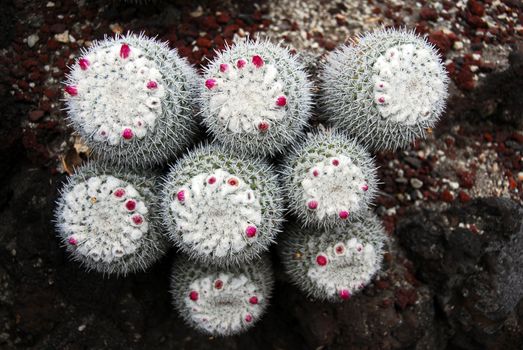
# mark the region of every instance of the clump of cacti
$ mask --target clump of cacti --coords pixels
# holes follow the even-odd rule
[[[205,262],[220,265],[236,264],[255,258],[273,242],[280,229],[283,207],[281,190],[272,167],[260,160],[234,155],[220,147],[210,145],[200,147],[190,152],[170,169],[169,173],[165,178],[161,203],[164,223],[168,230],[168,234],[172,241],[187,254]]]
[[[159,230],[156,220],[156,198],[153,189],[156,181],[152,178],[103,167],[91,163],[78,169],[74,175],[70,177],[61,191],[61,195],[58,200],[55,215],[59,237],[74,260],[78,261],[89,270],[95,270],[105,274],[124,274],[144,270],[162,256],[167,242]]]
[[[346,300],[365,287],[380,268],[383,254],[382,250],[387,237],[377,217],[370,213],[359,221],[343,226],[328,229],[302,228],[296,226],[287,231],[281,243],[280,255],[286,271],[292,282],[308,295],[316,299],[332,301],[339,301]]]
[[[283,186],[288,202],[288,206],[291,213],[295,214],[304,225],[312,224],[318,226],[330,227],[360,218],[362,214],[366,213],[375,196],[377,189],[377,171],[373,159],[365,149],[341,133],[331,130],[325,130],[309,134],[303,143],[293,149],[285,160],[283,170]]]
[[[96,42],[83,52],[72,68],[65,84],[65,90],[68,119],[93,151],[102,161],[129,168],[148,167],[166,162],[175,154],[183,150],[190,144],[196,124],[194,114],[197,97],[197,86],[200,79],[194,69],[174,51],[168,48],[167,44],[146,37],[129,34]]]
[[[285,48],[266,41],[239,42],[219,53],[213,61],[205,68],[201,91],[201,111],[204,123],[218,141],[230,149],[234,149],[241,153],[270,156],[283,152],[287,146],[297,141],[310,116],[311,102],[310,85],[303,67]]]
[[[416,139],[424,137],[427,129],[433,127],[443,112],[447,95],[448,78],[440,58],[434,46],[412,32],[404,30],[386,29],[375,31],[362,36],[350,46],[344,45],[339,48],[328,57],[322,73],[322,103],[329,121],[336,127],[348,132],[359,141],[375,149],[392,149],[403,148]]]
[[[202,332],[216,336],[225,336],[241,333],[253,326],[261,317],[268,305],[273,285],[273,280],[269,261],[264,259],[237,267],[219,269],[206,265],[199,265],[193,261],[183,258],[179,258],[174,265],[171,282],[171,291],[175,307],[186,323]]]
[[[433,126],[442,113],[447,93],[447,77],[435,49],[423,39],[408,31],[379,30],[364,36],[351,46],[343,46],[330,55],[323,69],[321,100],[329,121],[336,127],[304,134],[311,108],[311,87],[303,67],[288,50],[265,41],[245,41],[226,48],[205,68],[203,79],[182,59],[164,44],[143,36],[127,35],[96,42],[77,59],[66,82],[66,101],[69,120],[103,164],[91,163],[79,169],[63,188],[56,210],[56,221],[60,239],[74,259],[91,269],[107,274],[124,274],[145,269],[162,255],[168,237],[183,254],[175,261],[171,287],[175,307],[190,326],[211,335],[231,335],[245,331],[259,319],[267,307],[273,284],[269,261],[261,256],[275,240],[283,224],[284,196],[295,219],[282,239],[279,253],[289,279],[312,298],[330,301],[346,300],[369,284],[380,268],[386,237],[383,227],[369,208],[377,192],[377,170],[365,144],[375,149],[394,149],[405,146]],[[196,126],[195,109],[198,103],[201,119],[218,144],[204,144],[188,152],[175,163],[163,179],[161,192],[157,193],[154,176],[143,175],[144,168],[164,164],[173,156],[189,147]],[[262,159],[283,153],[281,172],[283,187],[279,183],[274,168]],[[163,221],[165,232],[159,230],[156,220]]]

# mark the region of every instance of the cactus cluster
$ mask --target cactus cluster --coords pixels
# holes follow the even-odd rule
[[[196,125],[194,115],[197,96],[196,88],[200,78],[192,67],[174,51],[169,49],[166,43],[161,43],[141,35],[129,34],[96,42],[83,52],[72,68],[65,85],[67,113],[69,120],[98,158],[103,161],[132,169],[140,167],[144,168],[163,163],[167,161],[190,144]]]
[[[216,336],[223,336],[237,334],[250,328],[259,320],[268,305],[273,286],[273,280],[270,261],[265,259],[235,267],[219,268],[206,265],[200,265],[186,259],[180,258],[175,262],[171,280],[173,302],[179,313],[188,324],[201,331]]]
[[[217,141],[229,148],[238,149],[239,153],[247,153],[264,156],[271,156],[283,152],[287,146],[297,142],[310,116],[311,102],[310,85],[303,67],[286,49],[268,42],[259,40],[239,43],[220,52],[216,57],[205,69],[200,102],[203,121]]]
[[[290,218],[295,219],[281,239],[279,253],[289,279],[311,297],[329,301],[347,300],[368,284],[380,268],[386,235],[376,216],[370,210],[378,185],[376,166],[366,147],[392,149],[403,147],[436,123],[445,105],[447,78],[433,47],[409,31],[380,30],[362,37],[354,46],[344,46],[329,56],[322,72],[321,101],[333,129],[320,128],[306,135],[304,131],[311,113],[311,85],[301,64],[287,49],[262,40],[240,42],[219,53],[204,69],[203,78],[164,43],[139,35],[120,36],[94,43],[74,64],[65,84],[67,113],[71,124],[97,156],[94,162],[80,168],[66,183],[56,206],[56,220],[59,237],[72,257],[88,268],[107,274],[124,274],[144,270],[162,255],[169,241],[182,252],[174,264],[171,288],[175,307],[190,326],[211,335],[233,335],[249,329],[265,312],[273,285],[270,263],[264,255],[281,231],[286,200]],[[216,142],[191,148],[198,115]],[[165,164],[184,151],[160,181],[146,173],[146,169]],[[285,154],[278,174],[267,158]]]
[[[377,188],[377,172],[373,160],[366,150],[343,134],[332,130],[327,130],[309,134],[302,144],[291,150],[284,164],[283,181],[289,209],[302,222],[306,225],[312,224],[327,227],[344,224],[344,222],[356,220],[364,215],[375,196]]]
[[[254,258],[267,249],[270,243],[274,241],[282,223],[283,207],[281,191],[272,167],[260,160],[232,154],[222,147],[213,145],[204,145],[190,152],[174,166],[170,170],[165,179],[161,201],[163,219],[170,238],[185,253],[204,262],[219,265],[235,265]]]
[[[403,30],[386,29],[375,31],[362,36],[350,46],[343,45],[329,56],[322,72],[322,103],[329,121],[337,128],[346,131],[360,142],[374,149],[392,149],[403,148],[416,139],[424,137],[427,129],[433,127],[443,112],[447,95],[448,77],[434,46],[413,32]]]
[[[56,222],[60,238],[73,258],[87,267],[88,271],[92,269],[107,274],[126,274],[130,272],[143,271],[162,255],[166,247],[166,240],[160,231],[156,221],[156,197],[153,189],[156,180],[148,177],[101,167],[93,163],[79,168],[62,189],[56,208]]]
[[[386,237],[384,230],[378,219],[372,214],[368,213],[363,219],[348,225],[336,227],[331,229],[294,227],[286,232],[286,237],[281,246],[280,253],[286,272],[294,283],[309,296],[320,300],[337,301],[346,300],[365,287],[380,268],[382,257],[382,252]]]

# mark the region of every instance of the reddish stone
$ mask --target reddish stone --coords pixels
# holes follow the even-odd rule
[[[29,113],[29,119],[34,122],[37,121],[43,117],[45,113],[41,110],[34,110]]]
[[[67,28],[65,24],[61,23],[56,23],[51,26],[50,27],[49,29],[51,33],[58,34],[63,33]]]
[[[459,171],[457,173],[461,187],[468,189],[472,188],[474,186],[475,180],[475,175],[472,173],[468,171]]]
[[[212,41],[205,37],[201,37],[199,38],[198,38],[196,43],[197,45],[198,46],[202,48],[211,48],[212,46]]]
[[[465,16],[465,19],[466,21],[471,27],[476,28],[488,28],[488,26],[486,22],[480,17],[479,16],[475,16],[469,13],[468,12]]]
[[[428,40],[438,48],[443,55],[445,55],[450,49],[453,43],[449,36],[447,35],[442,31],[437,31],[433,32],[429,35]]]
[[[223,30],[223,36],[232,38],[235,32],[238,31],[239,27],[238,25],[234,24],[229,24],[231,25],[227,25]]]
[[[394,232],[395,228],[395,221],[394,217],[390,216],[387,216],[383,218],[383,224],[386,232],[390,235]]]
[[[471,199],[471,198],[466,192],[462,191],[460,191],[458,195],[460,202],[465,203],[470,201]]]
[[[484,8],[484,7],[481,3],[476,0],[468,0],[467,7],[472,14],[479,16],[483,16],[485,11]]]
[[[423,35],[428,34],[430,30],[429,29],[426,21],[420,21],[416,26],[415,28],[415,32],[418,34]]]
[[[179,52],[180,56],[187,58],[190,58],[192,53],[191,49],[187,47],[183,46],[184,47],[177,46],[178,54]]]
[[[61,70],[65,70],[66,68],[66,63],[64,59],[60,57],[61,58],[58,58],[55,62],[55,66],[59,68]]]
[[[490,142],[494,141],[493,140],[493,138],[491,134],[487,132],[483,134],[485,141]]]
[[[454,199],[454,198],[451,192],[447,189],[445,189],[440,195],[440,199],[444,201],[445,202],[449,203],[453,201]]]
[[[462,68],[456,78],[456,83],[457,85],[460,89],[469,91],[474,89],[475,87],[474,75],[468,66]]]
[[[49,88],[48,88],[44,90],[44,95],[48,97],[50,99],[54,99],[56,96],[56,90]]]
[[[236,24],[240,27],[243,28],[245,28],[246,24],[242,19],[236,18],[234,22]]]
[[[508,177],[509,185],[509,189],[512,191],[516,189],[517,187],[517,183],[513,177],[511,176]]]
[[[51,112],[51,105],[50,101],[41,101],[39,107],[42,110],[46,112]]]
[[[479,231],[476,225],[475,224],[471,224],[469,227],[469,230],[474,234],[478,234],[479,232]]]
[[[408,306],[410,305],[414,305],[416,302],[418,297],[415,289],[398,289],[395,293],[395,302],[398,307],[403,310],[404,309]]]
[[[406,265],[405,265],[408,269],[404,274],[404,279],[412,285],[414,286],[418,286],[419,284],[419,282],[416,278],[412,271],[413,269],[413,267],[411,268]]]
[[[82,9],[80,13],[81,13],[81,18],[85,18],[89,20],[93,20],[95,17],[97,13],[97,11],[90,9]]]
[[[446,65],[446,68],[450,76],[455,76],[456,70],[457,72],[456,64],[454,62],[450,62],[450,63]]]
[[[219,24],[217,22],[216,18],[213,16],[204,16],[201,21],[202,25],[203,28],[209,30],[217,29],[219,28]]]
[[[38,65],[38,61],[34,59],[28,59],[24,61],[23,62],[22,64],[24,68],[28,69],[34,66]]]
[[[198,37],[198,32],[192,25],[185,23],[184,23],[179,26],[178,31],[179,36],[183,38],[187,37],[191,37],[194,38]]]
[[[60,47],[60,43],[57,41],[53,39],[49,39],[47,42],[47,45],[49,49],[54,50],[58,49]]]
[[[336,47],[336,43],[332,41],[328,40],[326,40],[324,46],[326,50],[331,51],[335,49]]]
[[[379,289],[385,289],[389,288],[390,284],[388,281],[382,280],[377,280],[375,283],[376,287]]]
[[[431,21],[436,21],[438,17],[438,14],[436,10],[432,8],[428,7],[423,7],[420,11],[420,18],[424,20]]]
[[[512,139],[519,143],[523,143],[523,134],[522,134],[515,132],[513,134],[512,132],[511,139]]]
[[[222,12],[218,17],[217,15],[216,21],[219,23],[223,24],[227,24],[231,19],[230,15],[226,12]]]
[[[29,84],[24,80],[20,80],[16,82],[18,83],[17,84],[20,89],[24,90],[24,91],[29,89]]]
[[[224,41],[222,36],[220,35],[216,35],[213,40],[216,47],[217,48],[219,49],[224,47]]]
[[[35,82],[40,80],[41,79],[41,75],[40,72],[36,71],[34,71],[30,73],[29,78],[30,80]]]

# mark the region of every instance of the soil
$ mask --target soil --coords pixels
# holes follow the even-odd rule
[[[523,4],[514,0],[406,1],[391,0],[353,1],[263,1],[158,1],[140,5],[112,1],[60,0],[53,1],[5,0],[1,2],[0,21],[0,176],[0,349],[430,349],[523,349],[523,320],[521,246],[523,232],[521,228],[523,125],[521,78],[523,63]],[[205,337],[187,327],[171,306],[168,283],[174,249],[147,272],[121,278],[105,278],[93,272],[87,272],[69,259],[56,238],[53,225],[54,201],[68,172],[87,158],[87,150],[65,122],[60,84],[75,56],[94,39],[130,30],[158,36],[198,67],[235,38],[267,35],[283,40],[314,63],[334,47],[362,31],[383,25],[407,25],[428,36],[443,55],[452,80],[449,104],[443,119],[427,138],[402,151],[376,154],[382,185],[375,209],[391,235],[382,272],[360,295],[341,305],[311,301],[289,284],[273,251],[277,282],[272,304],[261,322],[244,335],[226,338]],[[310,64],[313,78],[316,64]],[[448,219],[453,225],[441,225]]]

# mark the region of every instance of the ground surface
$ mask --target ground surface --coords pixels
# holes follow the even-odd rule
[[[209,348],[249,349],[403,349],[523,349],[522,258],[523,231],[521,226],[523,119],[521,82],[523,78],[523,4],[518,0],[419,1],[379,0],[354,1],[276,0],[258,3],[247,1],[161,1],[147,5],[128,5],[106,1],[43,1],[3,0],[0,15],[0,138],[0,306],[0,348],[36,349],[205,349]],[[273,304],[261,322],[245,335],[224,339],[204,337],[187,328],[169,305],[168,278],[173,251],[148,272],[122,279],[102,279],[96,273],[87,273],[67,259],[54,234],[51,218],[57,190],[68,172],[86,158],[86,149],[65,124],[59,84],[78,51],[95,39],[129,30],[142,31],[168,41],[197,66],[235,37],[262,35],[289,43],[309,63],[313,80],[316,64],[326,52],[360,32],[383,25],[406,26],[426,35],[440,50],[452,80],[450,103],[444,118],[428,138],[401,152],[376,154],[383,184],[376,208],[392,238],[382,274],[360,296],[341,306],[309,301],[287,282],[275,257],[277,283]]]

